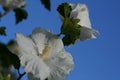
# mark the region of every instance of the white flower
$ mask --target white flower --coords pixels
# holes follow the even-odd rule
[[[82,41],[87,40],[92,38],[96,38],[95,35],[96,37],[99,33],[99,32],[93,29],[92,30],[91,23],[89,18],[89,14],[87,6],[84,4],[70,4],[71,8],[72,6],[72,11],[70,15],[70,18],[79,19],[80,19],[80,22],[78,24],[82,26],[80,29],[81,33],[80,31],[80,39],[79,37],[80,41]],[[65,19],[61,16],[60,17],[62,20]]]
[[[73,62],[72,56],[64,50],[62,40],[57,37],[57,36],[46,30],[41,28],[36,28],[33,32],[29,37],[25,37],[25,36],[21,34],[17,34],[16,37],[19,48],[19,54],[17,54],[21,61],[21,63],[25,70],[28,74],[28,76],[29,80],[45,80],[47,77],[47,80],[64,80],[64,79],[69,73],[73,68],[74,63]]]
[[[0,0],[0,4],[4,7],[6,7],[10,9],[21,8],[19,7],[25,6],[26,2],[23,0]]]

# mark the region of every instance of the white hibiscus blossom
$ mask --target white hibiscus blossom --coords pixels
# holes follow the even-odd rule
[[[25,71],[28,75],[29,80],[64,80],[64,79],[69,73],[73,68],[74,63],[73,62],[72,56],[67,52],[64,49],[63,45],[62,40],[57,37],[57,36],[46,30],[41,28],[36,28],[33,32],[29,37],[27,37],[21,34],[16,34],[16,37],[17,43],[19,47],[19,54],[17,54],[21,61],[22,66],[24,67]]]
[[[20,7],[25,6],[26,2],[23,0],[0,0],[0,4],[4,7],[7,7],[9,9],[22,8]]]
[[[70,4],[71,8],[72,6],[72,11],[70,15],[70,18],[79,19],[80,19],[80,22],[78,24],[82,26],[80,29],[80,36],[79,40],[82,41],[94,38],[96,38],[97,35],[99,35],[99,32],[93,29],[92,30],[91,23],[89,18],[89,14],[87,6],[84,4]],[[61,16],[60,17],[62,20],[65,19]]]

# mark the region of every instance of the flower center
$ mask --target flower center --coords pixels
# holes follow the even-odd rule
[[[48,45],[46,45],[42,52],[43,53],[39,55],[41,59],[42,57],[43,61],[49,54],[51,50],[50,46]]]

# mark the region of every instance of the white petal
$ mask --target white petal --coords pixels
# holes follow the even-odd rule
[[[37,53],[35,49],[35,44],[33,42],[29,37],[25,37],[24,35],[20,34],[16,34],[16,37],[17,43],[20,49],[20,53],[22,53],[19,55],[24,54],[35,54],[36,56]]]
[[[99,32],[95,30],[85,27],[81,27],[80,37],[80,41],[89,40],[87,39],[97,38],[95,37],[99,35]]]
[[[23,0],[0,0],[0,4],[3,4],[1,5],[10,9],[21,8],[19,7],[25,6],[26,2]]]
[[[48,77],[49,73],[50,73],[50,69],[49,68],[38,56],[34,55],[27,55],[23,54],[25,55],[20,56],[21,63],[25,70],[26,73],[27,71],[29,80],[38,80],[36,79],[40,80],[43,80]]]
[[[66,52],[62,49],[58,54],[59,55],[54,56],[51,60],[47,61],[46,62],[48,66],[49,66],[51,70],[50,75],[48,78],[48,80],[64,80],[64,79],[69,73],[73,68],[74,65],[72,56],[68,53]]]
[[[40,53],[38,54],[42,54],[42,52],[45,47],[45,45],[47,41],[46,35],[39,32],[40,33],[33,34],[31,35],[32,39],[37,47],[38,50],[36,50]]]
[[[45,38],[50,38],[50,37],[55,35],[53,34],[49,31],[42,28],[35,28],[32,33],[33,34],[35,34],[40,33],[45,35],[47,37]]]
[[[71,4],[72,8],[72,11],[70,16],[71,18],[80,19],[79,25],[84,26],[88,28],[91,28],[91,23],[89,18],[89,14],[87,6],[84,4]]]
[[[63,48],[63,43],[61,39],[60,39],[56,36],[52,37],[50,37],[52,38],[48,40],[48,45],[50,46],[51,50],[51,55],[50,53],[49,57],[52,57],[58,54],[59,54],[59,53]]]

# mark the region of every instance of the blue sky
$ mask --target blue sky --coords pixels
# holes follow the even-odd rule
[[[58,13],[56,10],[57,6],[61,3],[63,2],[80,3],[84,3],[88,6],[90,14],[90,18],[92,23],[92,27],[95,29],[99,30],[100,34],[95,40],[89,40],[84,42],[80,42],[71,47],[65,49],[68,51],[72,54],[73,57],[75,62],[75,66],[74,69],[66,79],[67,80],[120,80],[120,35],[119,37],[120,31],[120,6],[120,1],[118,0],[60,0],[55,1],[51,0],[51,7],[52,7],[50,12],[45,9],[44,8],[44,7],[40,5],[39,0],[27,0],[27,5],[26,9],[29,13],[29,15],[28,19],[17,25],[14,24],[15,20],[13,15],[15,14],[12,12],[10,13],[1,20],[0,25],[6,25],[7,27],[7,37],[0,37],[0,39],[1,41],[6,43],[7,42],[11,39],[15,39],[15,33],[17,32],[29,35],[35,27],[43,27],[52,31],[55,33],[59,33],[61,25],[62,24],[59,18]]]

